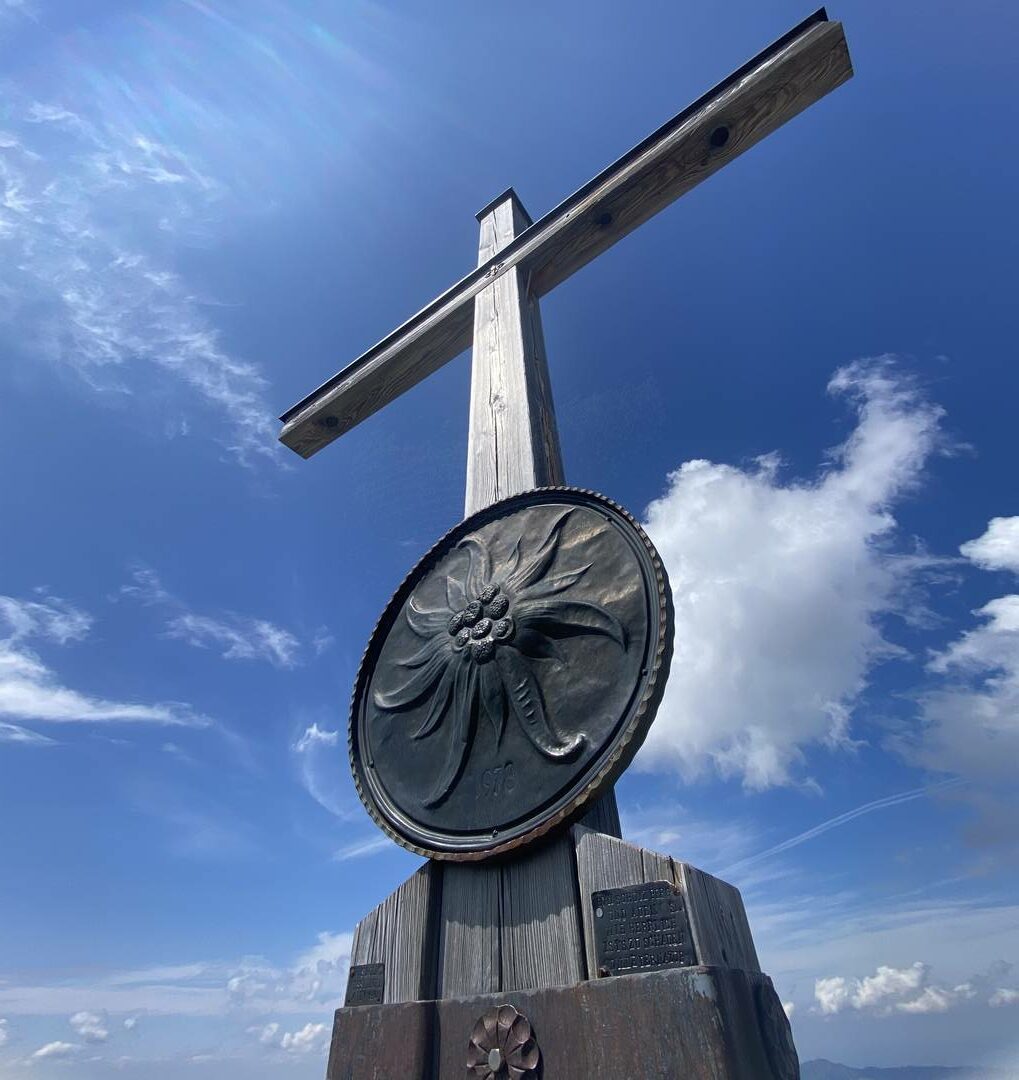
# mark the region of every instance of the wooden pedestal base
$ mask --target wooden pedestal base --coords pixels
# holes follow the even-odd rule
[[[462,1080],[467,1074],[468,1044],[478,1018],[494,1007],[509,1003],[528,1019],[542,1056],[538,1077],[554,1080],[798,1080],[799,1069],[789,1025],[768,976],[730,968],[699,966],[588,981],[574,986],[549,989],[509,991],[466,998],[337,1009],[326,1080]]]

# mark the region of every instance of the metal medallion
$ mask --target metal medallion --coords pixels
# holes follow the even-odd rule
[[[385,991],[385,965],[381,963],[350,965],[344,1007],[383,1003]]]
[[[673,884],[665,880],[594,892],[591,897],[598,976],[622,975],[696,965],[697,963],[683,893]]]
[[[377,823],[399,843],[421,854],[440,859],[477,860],[523,845],[571,818],[617,778],[642,743],[660,701],[672,654],[672,599],[659,556],[638,524],[625,510],[595,492],[546,487],[498,502],[458,524],[421,560],[394,595],[373,632],[355,683],[349,732],[351,766],[359,794]]]

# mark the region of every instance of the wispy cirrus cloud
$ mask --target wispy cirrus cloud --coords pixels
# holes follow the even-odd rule
[[[166,395],[176,386],[185,391],[168,415],[203,404],[218,414],[218,439],[232,457],[245,464],[278,458],[273,415],[265,402],[266,380],[256,366],[232,353],[209,318],[210,303],[183,280],[174,267],[178,242],[201,230],[225,189],[202,170],[181,148],[166,145],[98,111],[86,116],[60,101],[29,101],[12,94],[7,112],[8,130],[0,134],[0,232],[7,254],[0,276],[0,302],[12,355],[33,363],[41,356],[79,376],[82,384],[113,399],[138,395],[152,411],[167,413]]]
[[[225,660],[261,660],[279,668],[294,668],[301,662],[302,644],[294,634],[268,620],[227,611],[210,614],[192,611],[164,586],[156,572],[145,567],[133,570],[131,583],[122,587],[118,594],[147,606],[163,607],[168,613],[164,634],[197,648],[218,650]]]
[[[0,982],[0,1011],[8,1017],[20,1015],[61,1017],[81,1038],[99,1042],[111,1037],[113,1020],[141,1016],[223,1016],[236,1011],[254,1014],[300,1015],[332,1008],[341,1003],[348,973],[353,936],[349,931],[322,932],[289,963],[274,964],[260,957],[246,957],[233,962],[203,961],[118,970],[86,977],[68,971],[40,981],[17,980],[9,976]]]
[[[6,630],[6,636],[0,637],[0,718],[0,742],[40,745],[51,743],[52,739],[10,721],[54,723],[140,723],[197,727],[209,726],[210,721],[185,703],[154,703],[125,702],[98,696],[67,686],[28,643],[33,639],[59,645],[81,640],[92,625],[93,617],[58,598],[43,594],[37,599],[22,599],[6,596],[0,598],[0,631]]]
[[[301,784],[307,792],[320,806],[342,821],[348,821],[358,816],[361,810],[347,767],[337,768],[338,758],[343,754],[340,750],[341,736],[338,730],[318,726],[317,720],[307,725],[292,745],[292,752]]]

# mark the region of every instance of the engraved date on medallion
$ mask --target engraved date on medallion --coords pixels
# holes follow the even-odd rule
[[[514,765],[512,761],[508,761],[503,764],[484,770],[478,778],[477,796],[479,801],[492,801],[511,794],[517,789],[517,779]]]

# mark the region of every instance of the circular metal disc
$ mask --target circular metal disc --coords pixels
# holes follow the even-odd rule
[[[673,626],[671,595],[659,556],[638,524],[625,510],[595,492],[546,487],[498,502],[458,524],[422,559],[393,596],[371,637],[355,683],[349,730],[350,762],[359,794],[374,819],[395,840],[415,852],[438,859],[477,860],[523,845],[570,819],[617,778],[642,743],[661,698],[671,659]]]

